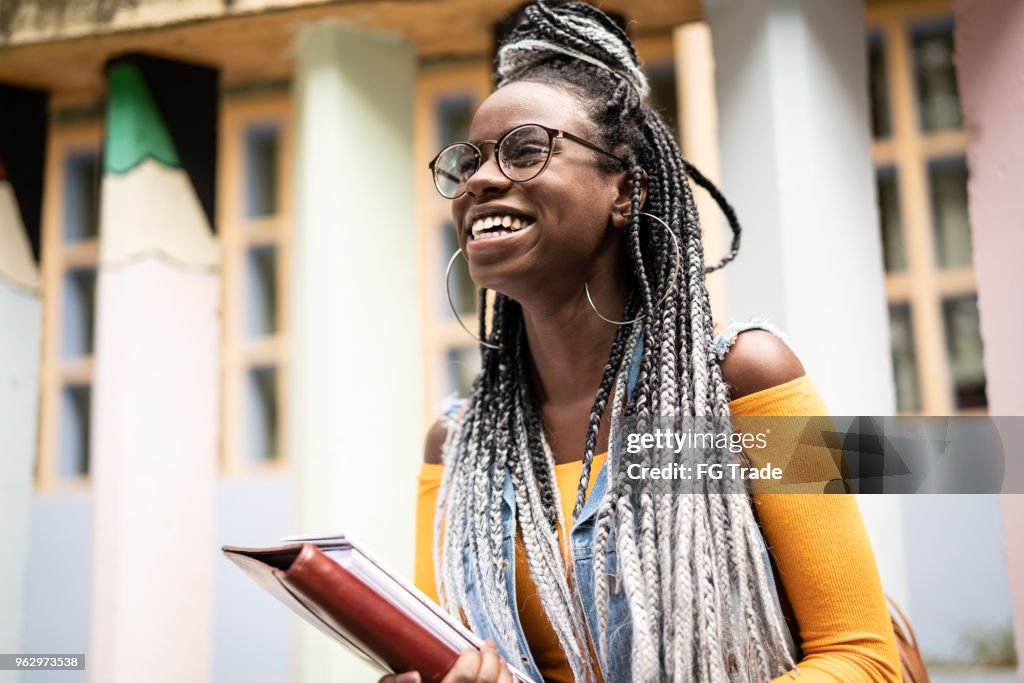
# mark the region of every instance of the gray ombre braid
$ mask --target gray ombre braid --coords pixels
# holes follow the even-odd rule
[[[544,83],[572,93],[586,108],[606,148],[631,161],[634,186],[625,244],[633,266],[634,286],[624,316],[647,315],[639,322],[617,330],[590,415],[573,518],[580,514],[591,473],[600,422],[609,398],[613,402],[609,447],[615,460],[621,415],[635,415],[641,426],[660,416],[729,416],[728,391],[712,348],[713,324],[705,277],[701,230],[687,176],[689,168],[664,120],[646,104],[648,88],[635,51],[624,31],[602,12],[581,2],[556,5],[532,4],[498,55],[498,88],[519,79]],[[635,490],[627,478],[615,476],[597,512],[593,558],[598,626],[593,640],[604,671],[608,671],[609,587],[604,579],[606,554],[614,543],[632,623],[632,681],[718,681],[774,678],[794,665],[761,550],[760,533],[746,493],[725,479],[710,484],[708,494],[654,495],[648,490]],[[526,560],[542,604],[577,681],[595,681],[582,606],[567,579],[567,562],[557,536],[572,522],[562,518],[552,456],[529,388],[523,315],[519,303],[495,293],[490,313],[490,342],[502,348],[482,348],[482,365],[461,418],[452,424],[443,451],[445,467],[435,519],[435,559],[439,593],[448,611],[464,616],[473,629],[486,625],[507,654],[521,657],[502,559],[503,542],[516,531],[503,525],[501,515],[506,470],[511,480]],[[682,267],[676,268],[672,240],[659,225],[640,225],[642,170],[648,174],[648,197],[642,209],[663,219],[676,234],[682,253]],[[642,345],[636,385],[627,397],[624,377],[638,345]],[[701,454],[707,462],[734,462],[736,457],[726,450]],[[480,293],[480,335],[486,334],[487,294]],[[470,608],[467,585],[475,586],[482,612]]]

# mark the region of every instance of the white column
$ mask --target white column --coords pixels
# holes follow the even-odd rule
[[[296,42],[295,115],[297,133],[291,319],[288,451],[295,472],[296,532],[344,531],[352,534],[404,575],[411,576],[414,524],[415,476],[422,458],[421,349],[413,174],[413,153],[413,102],[417,59],[411,45],[402,39],[335,23],[318,23],[302,31]],[[374,680],[368,669],[312,627],[300,625],[295,671],[299,681]]]
[[[21,652],[30,514],[33,485],[32,469],[36,449],[41,337],[41,307],[39,293],[39,275],[20,216],[15,193],[0,167],[0,464],[0,499],[3,509],[0,519],[0,541],[4,548],[4,560],[0,565],[0,650],[9,653]],[[0,681],[7,683],[18,679],[17,672],[0,672]]]
[[[185,148],[206,146],[197,133],[215,125],[217,86],[214,72],[163,61],[157,76],[149,68],[153,61],[132,56],[109,67],[100,224],[100,258],[96,304],[91,481],[94,505],[88,680],[92,683],[206,683],[212,673],[214,564],[217,560],[215,491],[218,463],[220,285],[218,244],[190,178]],[[207,107],[201,120],[184,125],[159,107],[159,88],[171,96],[188,96],[192,107]]]
[[[739,258],[727,268],[730,315],[740,320],[753,315],[768,316],[790,335],[802,362],[833,415],[889,415],[895,410],[882,258],[868,117],[866,44],[862,0],[836,0],[825,3],[814,0],[706,0],[705,13],[713,34],[723,190],[735,207],[744,228]],[[906,564],[903,552],[900,499],[891,495],[859,498],[886,590],[904,606],[908,606]]]
[[[834,414],[891,414],[894,403],[883,273],[869,129],[865,34],[861,0],[839,0],[823,3],[812,0],[710,0],[704,5],[712,32],[716,67],[723,190],[736,208],[744,228],[740,256],[728,269],[730,313],[735,317],[767,315],[792,336],[803,363]]]

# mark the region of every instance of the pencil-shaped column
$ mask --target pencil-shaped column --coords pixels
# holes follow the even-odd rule
[[[0,84],[0,498],[3,508],[0,514],[0,543],[4,549],[4,560],[0,567],[0,652],[20,653],[28,550],[29,513],[33,486],[32,467],[36,450],[41,328],[40,278],[38,265],[41,197],[45,151],[47,103],[45,93],[14,88]],[[0,672],[0,682],[15,681],[16,672]]]
[[[215,546],[219,351],[219,253],[212,222],[217,98],[217,72],[195,66],[133,54],[113,61],[107,67],[108,93],[101,204],[94,377],[93,470],[94,527],[88,680],[102,683],[209,681],[211,673]]]
[[[296,43],[295,116],[297,133],[292,282],[288,451],[295,473],[296,531],[344,530],[354,535],[398,570],[411,577],[415,476],[422,457],[421,354],[413,152],[413,95],[415,91],[416,56],[411,44],[397,37],[372,33],[352,26],[324,23],[305,28]],[[295,660],[299,668],[295,680],[306,682],[375,680],[372,672],[314,629],[303,625]]]

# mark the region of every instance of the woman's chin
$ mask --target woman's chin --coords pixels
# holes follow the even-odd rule
[[[515,299],[514,292],[521,292],[529,287],[524,284],[523,276],[505,268],[487,267],[471,268],[470,275],[477,287],[486,289],[506,296]]]
[[[544,269],[539,267],[534,255],[527,256],[527,250],[517,250],[516,252],[500,254],[471,254],[469,258],[469,274],[474,283],[479,287],[500,293],[515,299],[519,296],[543,289],[545,277]]]

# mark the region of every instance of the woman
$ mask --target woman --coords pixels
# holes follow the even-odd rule
[[[488,641],[480,652],[464,652],[445,681],[512,681],[506,660],[539,681],[764,680],[799,676],[802,680],[899,680],[898,656],[874,560],[854,499],[846,496],[755,496],[756,518],[748,496],[726,495],[728,483],[703,495],[661,495],[609,474],[605,463],[621,417],[766,414],[824,415],[825,407],[788,346],[769,331],[729,329],[716,336],[709,306],[700,229],[684,163],[668,127],[646,104],[648,87],[629,39],[604,13],[584,3],[532,7],[499,52],[498,88],[477,110],[470,128],[470,141],[445,148],[431,164],[437,189],[452,201],[452,217],[474,282],[496,293],[491,306],[481,293],[482,369],[465,404],[430,430],[420,482],[416,582]],[[790,618],[784,618],[764,543],[772,550]],[[736,456],[726,450],[703,455],[711,461],[736,462]],[[418,681],[413,672],[384,680]]]

